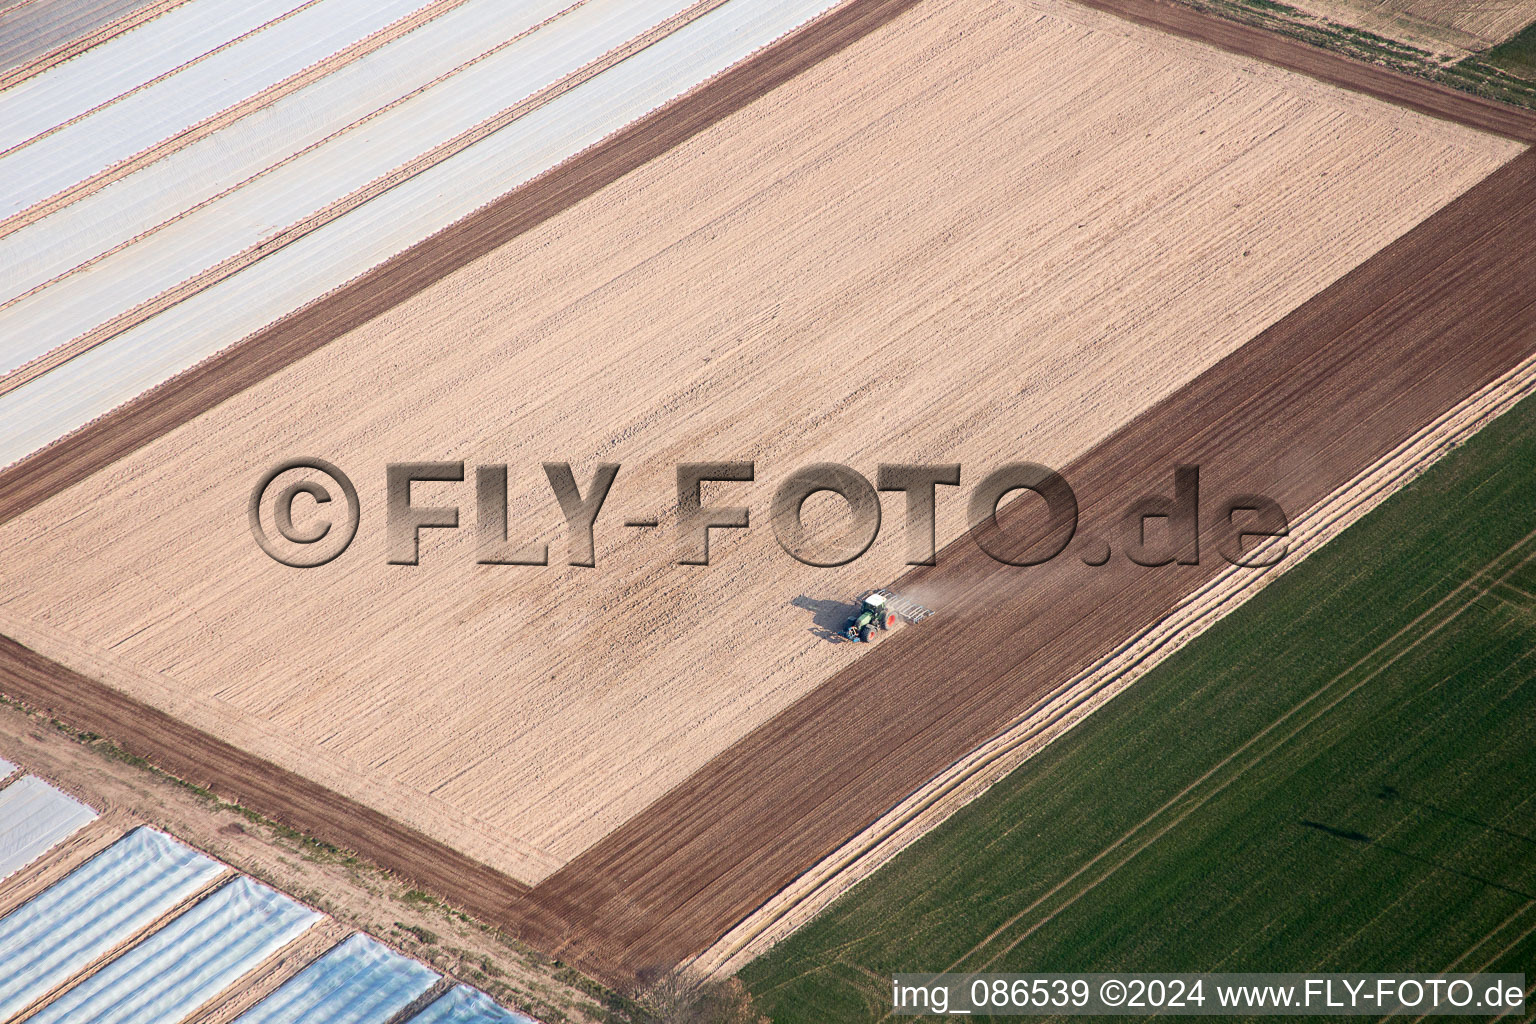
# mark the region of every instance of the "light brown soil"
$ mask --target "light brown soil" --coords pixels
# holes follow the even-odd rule
[[[1421,430],[1345,486],[1290,521],[1285,557],[1272,571],[1231,566],[1181,599],[1170,612],[1084,669],[997,734],[920,787],[865,830],[823,858],[687,964],[689,977],[726,978],[801,926],[904,849],[1081,722],[1209,628],[1352,525],[1499,416],[1536,391],[1536,356],[1532,356]]]
[[[765,528],[715,541],[715,567],[676,567],[667,522],[675,462],[755,457],[761,482],[735,490],[763,515],[774,482],[809,462],[964,461],[970,479],[1019,455],[1061,465],[1265,327],[1508,158],[1513,145],[1070,6],[928,4],[611,188],[0,530],[9,635],[216,734],[376,808],[526,882],[547,876],[857,655],[822,639],[804,603],[835,602],[898,574],[903,548],[897,507],[872,553],[844,570],[809,570],[790,561]],[[512,536],[551,540],[557,562],[566,549],[538,462],[625,463],[599,531],[599,569],[474,567],[470,531],[426,538],[419,569],[383,564],[382,464],[412,457],[512,463]],[[294,454],[321,454],[353,473],[363,497],[364,527],[353,549],[329,567],[299,574],[261,556],[245,528],[245,497],[266,465]],[[471,526],[473,484],[419,489],[425,501],[453,496]],[[962,502],[946,503],[939,540],[958,535]],[[662,531],[623,531],[622,517],[661,515]]]

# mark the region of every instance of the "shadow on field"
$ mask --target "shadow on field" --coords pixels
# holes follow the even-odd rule
[[[1321,823],[1309,820],[1301,820],[1300,825],[1317,830],[1334,837],[1358,843],[1373,844],[1371,837],[1365,834],[1356,831],[1340,829]]]
[[[1332,837],[1363,845],[1395,855],[1438,871],[1444,872],[1478,884],[1503,891],[1527,900],[1536,900],[1536,894],[1516,888],[1496,880],[1454,867],[1432,858],[1426,857],[1383,842],[1357,831],[1339,828],[1316,821],[1303,819],[1298,824]]]
[[[841,634],[842,625],[855,609],[851,603],[837,600],[817,599],[801,594],[790,602],[792,606],[812,612],[812,624],[809,630],[820,638],[833,643],[847,642],[847,638]]]
[[[1386,802],[1401,801],[1412,806],[1511,838],[1536,847],[1536,837],[1519,832],[1406,795],[1390,784],[1384,784],[1379,787],[1377,794],[1378,799]]]

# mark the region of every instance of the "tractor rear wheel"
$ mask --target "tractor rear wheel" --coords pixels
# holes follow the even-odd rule
[[[859,633],[860,639],[866,643],[871,643],[874,641],[876,634],[875,628],[871,625],[866,625],[860,628]]]
[[[885,617],[884,622],[884,628],[887,630],[893,629],[896,623],[896,614],[888,612]]]

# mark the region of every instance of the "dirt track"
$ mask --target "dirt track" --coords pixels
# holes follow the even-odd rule
[[[1045,610],[1025,594],[1007,602],[1008,630],[961,631],[955,618],[877,649],[526,897],[506,879],[442,859],[448,851],[323,790],[304,796],[305,781],[153,717],[6,644],[7,689],[110,735],[192,779],[206,779],[293,823],[347,844],[452,896],[462,905],[550,947],[573,940],[573,955],[600,976],[616,978],[648,965],[671,962],[703,945],[822,853],[980,738],[1033,692],[1021,672],[1047,682],[1072,663],[1147,621],[1215,566],[1123,577],[1111,567],[1091,573],[1069,558],[1028,581],[1055,596]],[[1068,471],[1084,505],[1085,535],[1097,506],[1120,507],[1124,493],[1094,490],[1099,478],[1163,489],[1173,460],[1194,457],[1211,468],[1204,487],[1218,496],[1234,479],[1302,509],[1420,423],[1476,387],[1529,348],[1530,259],[1518,246],[1533,230],[1531,159],[1525,158],[1222,364]],[[116,459],[363,321],[681,140],[752,97],[728,91],[684,114],[665,110],[646,131],[607,146],[581,174],[554,175],[500,204],[500,220],[475,220],[450,241],[435,239],[317,313],[307,312],[7,474],[0,484],[6,518]],[[923,583],[968,580],[949,597],[954,610],[1016,577],[968,553],[952,554]],[[932,665],[957,652],[973,659],[978,640],[993,642],[959,690],[954,679],[891,679],[880,673],[905,651]],[[767,88],[817,59],[804,47],[833,45],[821,34],[787,57],[800,65],[766,63],[742,88]],[[1244,423],[1273,424],[1274,433],[1237,451],[1226,448]],[[905,4],[853,8],[849,39],[860,35],[857,18],[889,17]],[[1362,389],[1330,408],[1331,387],[1358,379]],[[1454,248],[1467,269],[1447,278],[1437,262]],[[1023,623],[1031,630],[1030,661],[1009,640]],[[1448,334],[1415,348],[1412,330]],[[1218,426],[1176,445],[1193,423]],[[1465,117],[1461,96],[1446,93],[1443,103]],[[1503,320],[1472,325],[1466,309]],[[782,821],[793,806],[804,828]],[[805,792],[817,793],[822,804],[802,804]],[[1477,225],[1500,224],[1481,239]],[[923,702],[937,691],[945,706]]]
[[[74,728],[107,736],[127,750],[150,757],[157,766],[184,780],[234,798],[253,808],[267,810],[275,817],[308,834],[342,844],[345,848],[370,851],[370,858],[382,866],[410,877],[428,878],[419,869],[430,864],[439,891],[455,893],[455,902],[490,921],[508,900],[526,892],[526,887],[402,826],[378,812],[352,802],[322,786],[255,757],[99,683],[52,662],[7,637],[0,637],[0,691],[40,708],[55,710]]]
[[[1081,563],[1077,544],[1045,567],[1013,569],[992,561],[965,538],[896,586],[944,595],[943,615],[882,643],[536,888],[512,913],[529,919],[523,937],[609,979],[676,962],[701,948],[920,784],[989,737],[1073,671],[1166,613],[1182,595],[1220,570],[1222,563],[1206,542],[1200,565],[1141,568],[1117,557],[1098,570]],[[1063,471],[1082,506],[1080,539],[1111,539],[1121,512],[1142,494],[1171,493],[1172,466],[1200,464],[1203,519],[1224,495],[1259,492],[1296,514],[1320,500],[1426,423],[1536,349],[1536,155],[1530,151]],[[1022,532],[1031,505],[1007,506]]]
[[[1302,11],[1455,58],[1485,50],[1505,40],[1536,20],[1536,3],[1531,0],[1503,0],[1499,2],[1470,3],[1465,0],[1302,0],[1292,5]]]

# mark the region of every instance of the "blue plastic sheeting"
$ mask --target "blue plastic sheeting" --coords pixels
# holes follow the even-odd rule
[[[95,818],[96,812],[34,776],[25,776],[0,789],[0,880],[5,878],[38,857]]]
[[[398,954],[359,933],[339,944],[238,1018],[235,1024],[383,1024],[428,990],[440,976],[421,963]]]
[[[447,992],[410,1020],[409,1024],[539,1024],[532,1018],[503,1008],[485,994],[469,986],[459,985]]]
[[[151,829],[139,827],[0,920],[0,1021],[10,1019],[126,942],[214,881],[225,869],[221,864]]]
[[[242,876],[223,886],[28,1019],[30,1024],[177,1024],[315,923],[321,916],[293,900]]]

